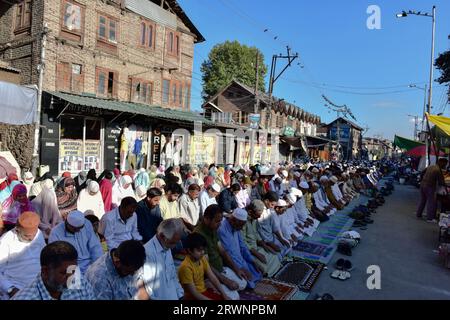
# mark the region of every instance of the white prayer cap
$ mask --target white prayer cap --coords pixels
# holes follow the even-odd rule
[[[338,178],[336,176],[332,176],[329,180],[334,183],[337,183],[338,182]]]
[[[293,205],[295,204],[297,200],[297,196],[295,194],[291,193],[287,194],[286,197],[287,201]]]
[[[278,207],[283,207],[287,206],[286,200],[285,202],[283,199],[279,199],[276,205]]]
[[[145,168],[141,168],[139,171],[142,173],[145,173],[146,171],[146,169]]]
[[[99,184],[95,181],[93,181],[91,180],[88,185],[88,190],[90,193],[94,193],[95,194],[99,192]]]
[[[85,215],[81,211],[75,210],[69,213],[67,217],[67,221],[72,227],[79,228],[84,226],[85,222]]]
[[[320,177],[320,182],[324,182],[329,181],[328,177],[324,175]]]
[[[284,177],[287,178],[288,176],[288,171],[286,170],[284,170],[281,172]]]
[[[233,211],[232,216],[238,220],[243,221],[247,221],[248,214],[246,210],[241,208],[237,208]]]
[[[146,197],[147,191],[145,187],[146,186],[141,185],[137,187],[136,190],[137,201],[141,201],[142,200]]]
[[[131,184],[132,182],[132,178],[130,176],[126,175],[124,175],[123,177],[122,175],[120,182],[121,186],[123,186],[127,184]]]
[[[313,173],[319,173],[319,170],[318,169],[314,167],[311,171]]]
[[[212,189],[216,192],[221,192],[221,190],[220,186],[216,183],[215,183],[211,185]]]
[[[291,188],[291,194],[295,196],[295,197],[299,197],[299,198],[303,196],[303,192],[300,190],[296,188]]]
[[[42,185],[48,189],[52,189],[54,186],[53,181],[51,179],[48,179],[44,180]]]
[[[270,168],[262,168],[260,174],[262,176],[274,176],[275,174],[275,173],[274,169]]]
[[[24,177],[25,180],[31,180],[35,177],[33,175],[30,171],[26,171],[28,172],[25,172]]]
[[[300,176],[301,178],[301,173],[297,171],[295,171],[294,174],[294,176],[299,178]]]
[[[304,189],[309,189],[309,186],[307,182],[306,181],[302,181],[299,186]]]

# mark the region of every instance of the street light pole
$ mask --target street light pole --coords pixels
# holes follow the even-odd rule
[[[409,12],[404,11],[400,14],[396,14],[398,18],[406,17],[410,14],[421,16],[432,17],[432,35],[431,52],[430,75],[429,81],[428,96],[427,113],[431,115],[432,101],[432,89],[433,81],[434,61],[435,39],[435,35],[436,13],[436,6],[433,6],[432,10],[432,14],[412,11],[407,11]],[[426,143],[426,153],[425,166],[428,167],[429,165],[429,136],[430,132],[427,132]]]

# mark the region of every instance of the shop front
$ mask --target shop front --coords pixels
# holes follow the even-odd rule
[[[216,144],[213,137],[206,136],[201,140],[194,140],[193,130],[195,122],[199,121],[209,125],[208,121],[201,117],[189,112],[161,108],[84,96],[55,92],[44,92],[41,120],[40,145],[40,165],[48,166],[50,173],[54,176],[60,175],[64,172],[69,172],[74,176],[83,171],[94,169],[99,173],[106,169],[120,168],[122,172],[132,169],[148,168],[152,165],[181,165],[189,162],[191,158],[200,163],[204,161],[213,163],[217,157]]]

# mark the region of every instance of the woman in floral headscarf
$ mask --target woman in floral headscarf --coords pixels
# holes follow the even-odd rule
[[[70,211],[76,210],[77,204],[78,194],[75,187],[75,182],[73,178],[63,178],[58,185],[56,192],[57,202],[60,213],[64,220],[66,219],[67,215]]]
[[[27,197],[27,189],[25,185],[18,183],[14,188],[11,195],[3,204],[3,208],[2,219],[4,226],[5,230],[10,230],[14,228],[20,215],[21,214],[26,211],[35,211],[33,206]]]

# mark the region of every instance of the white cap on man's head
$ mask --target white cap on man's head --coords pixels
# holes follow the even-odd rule
[[[278,207],[283,207],[287,206],[287,204],[285,200],[281,199],[279,199],[276,205]]]
[[[246,210],[241,208],[237,208],[233,211],[232,216],[238,220],[243,221],[247,221],[248,214]]]
[[[336,176],[332,176],[329,180],[334,183],[337,183],[338,182],[338,178]]]
[[[301,188],[305,189],[309,189],[309,185],[306,181],[302,181],[299,185]]]
[[[78,210],[74,210],[69,213],[67,217],[67,221],[72,227],[79,228],[84,226],[85,222],[85,217],[84,213]]]
[[[221,188],[220,188],[219,184],[215,183],[211,185],[211,187],[214,191],[219,193],[221,192]]]

